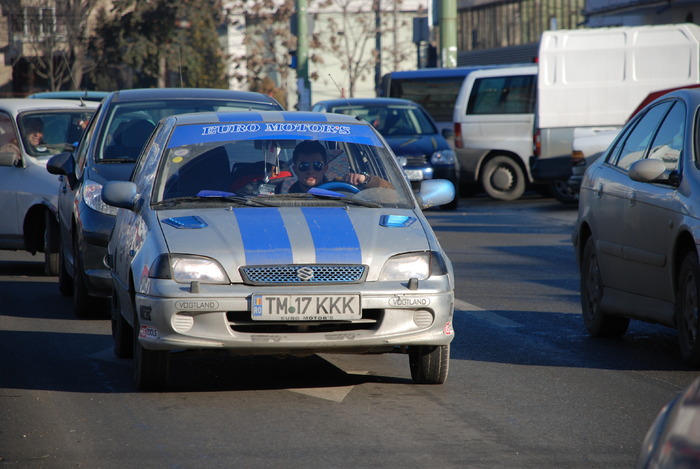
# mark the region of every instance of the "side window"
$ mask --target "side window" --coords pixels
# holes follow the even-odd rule
[[[683,145],[685,125],[685,105],[681,102],[676,102],[667,115],[657,133],[654,139],[649,152],[648,158],[652,158],[659,159],[665,163],[667,169],[671,171],[679,169],[679,163]]]
[[[534,75],[523,75],[521,76],[489,77],[476,79],[472,89],[467,108],[467,114],[521,114],[532,113],[534,108],[534,96],[533,92],[534,80]]]
[[[0,166],[16,166],[20,164],[20,153],[17,134],[13,122],[12,117],[4,112],[0,112]]]
[[[653,135],[660,122],[672,104],[672,102],[668,101],[659,104],[650,109],[637,121],[632,130],[628,132],[625,138],[619,140],[612,156],[610,163],[626,171],[627,171],[632,164],[643,157]]]
[[[76,176],[80,177],[81,174],[86,163],[88,147],[91,139],[96,127],[96,123],[98,119],[99,109],[89,121],[88,125],[83,134],[80,140],[74,156],[76,168]]]

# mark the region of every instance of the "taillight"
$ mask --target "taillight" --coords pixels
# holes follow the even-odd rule
[[[583,152],[579,150],[573,150],[571,155],[572,165],[574,166],[585,165],[585,156]]]
[[[541,150],[541,148],[540,129],[537,129],[534,134],[533,137],[533,153],[535,157],[536,157],[540,156]]]
[[[454,143],[456,148],[463,148],[463,142],[461,134],[461,124],[459,123],[454,123]]]

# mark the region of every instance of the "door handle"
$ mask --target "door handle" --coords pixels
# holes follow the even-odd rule
[[[636,191],[635,193],[634,191],[630,193],[628,199],[629,204],[631,207],[636,205]]]
[[[594,189],[594,193],[597,198],[601,198],[603,194],[603,184],[599,182],[595,187]]]
[[[61,193],[65,194],[67,191],[67,189],[65,185],[62,185],[60,189],[61,191]]]

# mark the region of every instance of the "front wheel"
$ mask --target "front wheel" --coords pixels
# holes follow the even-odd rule
[[[58,283],[58,287],[61,294],[65,296],[72,296],[73,292],[73,280],[68,273],[66,268],[65,261],[65,256],[64,251],[61,246],[59,249],[59,262]]]
[[[629,325],[629,318],[608,315],[601,306],[603,291],[603,285],[593,238],[589,237],[585,243],[580,269],[580,296],[584,325],[589,334],[595,337],[620,337],[626,332]]]
[[[679,346],[683,360],[693,367],[700,365],[700,314],[699,310],[700,286],[700,268],[697,253],[690,252],[683,258],[678,278],[676,313],[676,321],[678,332]]]
[[[58,245],[59,247],[58,237],[59,229],[58,224],[53,215],[50,211],[46,211],[45,215],[43,241],[44,261],[45,275],[54,276],[59,274],[59,262]]]
[[[525,174],[519,163],[509,156],[500,155],[492,158],[485,163],[482,169],[480,180],[485,191],[489,196],[495,199],[508,201],[515,200],[521,197],[525,191],[526,185]]]
[[[418,384],[443,384],[447,378],[449,367],[449,363],[450,345],[443,345],[441,346],[409,346],[409,359],[411,374],[413,381]]]

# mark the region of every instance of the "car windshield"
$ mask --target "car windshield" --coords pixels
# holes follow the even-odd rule
[[[37,157],[48,157],[66,151],[66,145],[75,145],[80,138],[90,118],[94,114],[94,110],[78,109],[61,109],[59,110],[49,110],[26,112],[19,115],[18,120],[22,144],[29,155]]]
[[[397,136],[434,134],[438,133],[434,125],[420,108],[409,105],[345,105],[333,107],[332,111],[336,113],[358,116],[364,120],[372,124],[381,134],[388,137]]]
[[[232,203],[251,206],[350,205],[357,206],[411,208],[414,202],[402,172],[396,163],[393,154],[383,146],[379,137],[371,127],[365,124],[298,123],[286,124],[243,123],[239,124],[203,124],[175,127],[160,162],[151,203],[165,207],[191,203]]]
[[[100,141],[101,143],[96,153],[96,161],[135,161],[159,120],[168,116],[178,114],[223,111],[276,110],[271,103],[189,98],[187,99],[159,100],[134,102],[116,104],[107,117],[108,121]]]

